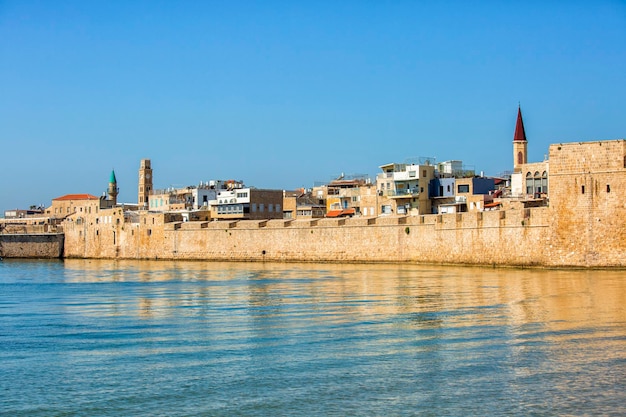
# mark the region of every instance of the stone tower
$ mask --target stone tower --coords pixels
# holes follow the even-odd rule
[[[527,143],[523,121],[520,107],[518,107],[518,113],[516,125],[513,142],[514,172],[520,172],[521,170],[520,166],[527,163]]]
[[[108,196],[108,200],[112,202],[111,205],[113,206],[117,204],[117,196],[119,192],[119,190],[117,186],[117,183],[114,170],[112,170],[109,181],[108,189],[107,192]]]
[[[152,185],[152,174],[151,163],[149,159],[142,159],[140,165],[139,173],[138,194],[138,207],[141,209],[148,209],[149,196],[151,193],[153,188]]]

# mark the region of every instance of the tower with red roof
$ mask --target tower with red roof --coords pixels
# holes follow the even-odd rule
[[[521,165],[526,164],[527,162],[527,142],[522,116],[521,109],[518,105],[518,113],[513,142],[514,172],[521,172]]]

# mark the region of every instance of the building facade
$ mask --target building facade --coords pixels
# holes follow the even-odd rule
[[[435,177],[435,166],[428,164],[426,165],[416,164],[392,163],[380,166],[382,173],[379,173],[376,179],[376,187],[378,191],[380,214],[385,215],[395,214],[402,215],[412,215],[431,214],[432,205],[429,193],[429,184]]]

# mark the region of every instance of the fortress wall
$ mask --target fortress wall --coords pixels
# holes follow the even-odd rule
[[[626,140],[557,144],[550,146],[550,203],[554,210],[554,214],[550,219],[551,240],[550,253],[554,261],[562,265],[578,265],[593,266],[624,265],[626,256],[626,165]]]
[[[82,222],[65,222],[65,256],[95,258],[247,260],[371,262],[407,262],[574,267],[626,267],[626,140],[555,144],[550,147],[549,168],[549,207],[525,208],[520,204],[504,210],[404,217],[298,219],[292,220],[223,221],[181,222],[182,218],[160,213],[139,212],[132,215],[133,222],[125,221],[121,209],[101,210],[98,216],[86,216]]]
[[[47,233],[37,234],[31,233],[29,234],[0,234],[0,257],[13,258],[59,258],[63,255],[64,239],[63,233]]]
[[[144,214],[138,223],[96,225],[93,229],[70,224],[66,229],[66,256],[96,258],[237,260],[376,262],[409,262],[514,265],[545,265],[550,261],[545,256],[545,249],[541,244],[546,233],[546,207],[528,211],[518,210],[419,216],[312,220],[224,221],[179,223],[162,223],[156,214]]]

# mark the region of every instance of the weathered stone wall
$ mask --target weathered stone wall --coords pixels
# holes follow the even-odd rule
[[[606,266],[611,265],[624,265],[626,256],[626,140],[557,144],[550,146],[550,202],[553,212],[550,221],[551,238],[550,253],[554,263],[562,265]]]
[[[144,213],[138,223],[100,223],[91,227],[75,224],[66,226],[66,257],[156,259],[264,260],[287,261],[401,262],[454,263],[509,265],[543,265],[547,263],[544,245],[548,218],[547,207],[538,209],[464,213],[428,216],[301,220],[230,221],[162,223],[163,215]]]
[[[524,209],[517,205],[510,205],[511,209],[495,211],[401,217],[394,216],[384,217],[331,218],[308,220],[195,221],[185,223],[165,214],[144,212],[125,218],[121,209],[104,210],[65,224],[65,256],[92,258],[244,260],[374,262],[410,262],[565,267],[626,267],[626,140],[551,145],[549,162],[550,206]]]
[[[0,234],[0,257],[13,258],[59,258],[63,256],[64,236],[62,233],[22,234],[12,233],[14,234],[3,234]]]

